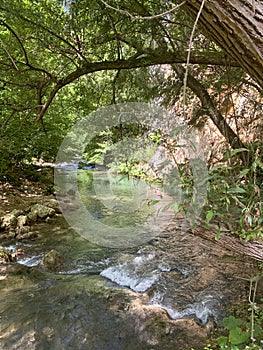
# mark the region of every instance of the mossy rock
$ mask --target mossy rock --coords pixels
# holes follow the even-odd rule
[[[14,262],[16,260],[15,257],[13,257],[10,251],[9,251],[5,248],[1,246],[0,247],[0,264],[7,264],[11,262]]]
[[[50,272],[54,272],[58,271],[61,267],[64,261],[63,257],[62,256],[57,250],[53,249],[46,254],[45,254],[40,263],[40,269],[41,271]]]

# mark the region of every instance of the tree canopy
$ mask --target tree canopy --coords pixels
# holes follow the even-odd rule
[[[263,61],[262,24],[263,8],[259,1],[250,2],[245,0],[233,1],[162,1],[103,1],[75,0],[70,1],[46,0],[27,1],[21,0],[13,2],[2,0],[0,7],[0,18],[1,116],[3,148],[12,155],[21,153],[38,156],[51,153],[47,149],[57,148],[61,139],[56,134],[62,135],[81,114],[90,112],[100,105],[121,101],[139,101],[153,99],[160,96],[169,96],[170,103],[179,97],[184,81],[201,102],[198,113],[209,117],[233,148],[243,148],[244,144],[237,130],[226,119],[220,108],[222,90],[226,95],[231,95],[235,90],[252,89],[260,94],[262,87]],[[171,79],[164,74],[161,65],[170,65],[177,78]],[[45,147],[41,147],[44,139],[50,142],[45,141]],[[244,161],[247,155],[241,152]]]

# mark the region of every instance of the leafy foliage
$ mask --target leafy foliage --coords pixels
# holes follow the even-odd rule
[[[222,227],[222,230],[227,229],[237,233],[238,236],[247,240],[263,238],[262,224],[263,220],[263,200],[262,193],[263,165],[260,159],[255,157],[247,168],[240,167],[234,158],[238,151],[238,149],[229,153],[228,163],[213,167],[210,172],[208,199],[208,208],[206,214],[206,220],[208,224],[213,219],[218,222],[224,222],[228,223],[228,227]]]

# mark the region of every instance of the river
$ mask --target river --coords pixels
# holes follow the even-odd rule
[[[209,332],[215,325],[220,326],[230,304],[246,300],[250,276],[254,266],[251,261],[201,238],[193,234],[186,228],[184,218],[181,214],[172,219],[169,210],[164,211],[158,220],[147,220],[161,211],[149,202],[142,209],[132,213],[116,215],[112,208],[107,209],[100,197],[106,193],[96,193],[90,173],[82,170],[79,185],[80,198],[95,221],[99,221],[113,229],[123,226],[135,229],[144,221],[148,222],[152,231],[141,240],[135,235],[133,240],[121,247],[119,243],[124,239],[118,240],[112,235],[116,246],[108,244],[100,245],[92,232],[82,234],[83,226],[78,234],[79,228],[72,228],[61,214],[47,223],[40,223],[34,227],[39,237],[34,241],[10,241],[5,243],[6,248],[14,252],[20,249],[24,252],[18,258],[18,263],[10,267],[8,275],[1,278],[0,285],[0,349],[7,350],[17,349],[58,350],[70,349],[91,350],[187,349],[193,346],[197,349],[204,345]],[[39,264],[45,253],[55,248],[63,256],[64,262],[57,272],[44,272],[39,269]],[[127,199],[130,189],[130,180],[113,182],[118,195]],[[154,197],[149,196],[149,201],[155,201]],[[99,243],[105,238],[99,235]],[[106,173],[99,180],[106,179]],[[161,230],[155,230],[159,223]],[[167,225],[163,227],[166,217]]]

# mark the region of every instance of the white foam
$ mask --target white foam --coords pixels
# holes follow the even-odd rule
[[[24,258],[18,260],[17,262],[20,264],[24,265],[28,267],[32,267],[37,266],[40,262],[44,254],[41,254],[36,256]]]
[[[124,287],[128,287],[133,290],[137,292],[144,292],[152,286],[158,279],[158,273],[146,276],[139,276],[136,272],[131,270],[127,264],[122,264],[124,265],[119,265],[110,267],[106,269],[101,272],[101,276],[105,277],[118,284]]]
[[[148,290],[159,278],[159,274],[157,270],[147,266],[148,261],[154,259],[155,255],[154,253],[150,253],[145,256],[138,256],[133,259],[129,262],[124,263],[109,267],[101,272],[101,276],[105,277],[121,286],[130,288],[134,291],[139,292],[144,292]]]

